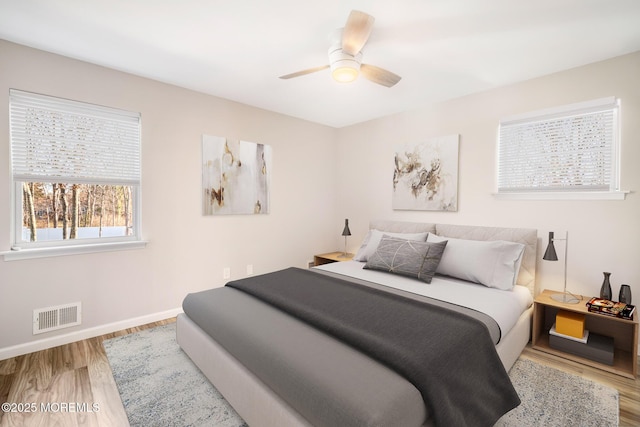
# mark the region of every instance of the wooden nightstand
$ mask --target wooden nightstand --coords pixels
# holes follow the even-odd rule
[[[354,254],[349,253],[344,256],[344,252],[338,251],[339,252],[334,252],[322,254],[314,255],[314,265],[316,266],[320,265],[334,262],[349,261],[354,257]]]
[[[589,312],[585,303],[590,299],[583,297],[578,304],[568,304],[555,301],[550,296],[558,292],[545,290],[534,299],[532,342],[532,348],[626,377],[635,379],[638,372],[637,360],[638,354],[638,342],[639,316],[636,311],[633,320],[627,320],[595,313]],[[549,346],[549,331],[555,320],[555,316],[559,310],[581,313],[585,315],[585,329],[596,334],[607,336],[614,338],[614,362],[612,366],[555,349]]]

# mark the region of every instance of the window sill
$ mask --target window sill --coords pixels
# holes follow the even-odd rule
[[[119,242],[81,245],[64,246],[15,250],[0,252],[0,255],[4,256],[4,261],[10,261],[50,257],[72,255],[92,253],[139,249],[146,247],[147,241],[129,241],[125,242]]]
[[[631,191],[620,190],[622,191],[582,192],[541,192],[519,193],[494,193],[494,195],[497,199],[504,200],[564,200],[568,201],[581,200],[625,200],[626,196]]]

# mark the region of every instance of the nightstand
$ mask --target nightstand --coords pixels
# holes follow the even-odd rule
[[[351,253],[344,255],[344,252],[338,251],[339,252],[334,252],[322,254],[314,255],[314,266],[335,262],[350,261],[355,255]]]
[[[535,349],[626,377],[635,379],[638,372],[637,360],[638,354],[638,341],[639,319],[638,312],[634,313],[634,319],[630,320],[589,312],[585,303],[590,299],[583,297],[578,304],[567,304],[553,300],[550,296],[558,292],[545,290],[534,299],[532,346]],[[612,366],[555,349],[549,346],[549,331],[555,321],[556,314],[560,310],[578,313],[585,315],[585,329],[597,334],[614,338],[614,360]]]

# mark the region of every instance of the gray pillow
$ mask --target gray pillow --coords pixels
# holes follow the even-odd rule
[[[426,241],[429,234],[428,232],[410,233],[400,233],[386,232],[375,229],[371,229],[365,237],[360,248],[353,259],[355,261],[367,261],[370,256],[375,252],[383,236],[398,238],[408,240],[422,241],[422,242]]]
[[[438,236],[430,234],[426,240],[433,243],[448,240],[447,250],[438,267],[437,273],[446,275],[504,290],[511,290],[516,283],[525,247],[522,243],[503,241],[482,241],[459,239]]]
[[[364,267],[366,269],[378,270],[415,278],[430,284],[440,262],[447,243],[446,241],[436,243],[422,242],[383,236],[377,249],[369,258]]]

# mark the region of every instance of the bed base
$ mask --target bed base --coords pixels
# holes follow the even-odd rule
[[[245,421],[251,426],[280,427],[286,426],[307,427],[312,425],[283,400],[206,333],[186,315],[182,313],[177,316],[177,342],[192,360]],[[496,347],[499,356],[507,371],[514,364],[529,340],[530,335],[532,307],[523,313],[514,327],[500,342]]]
[[[179,345],[208,379],[233,407],[240,416],[251,426],[288,426],[313,427],[289,405],[271,390],[259,379],[206,333],[185,314],[181,313],[177,317],[177,341]]]

